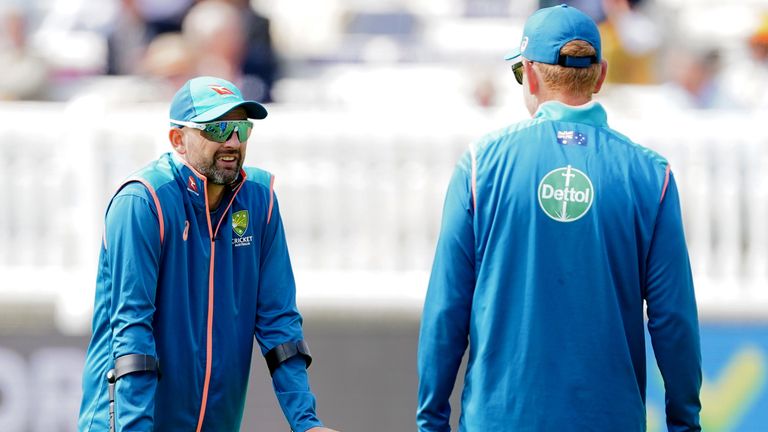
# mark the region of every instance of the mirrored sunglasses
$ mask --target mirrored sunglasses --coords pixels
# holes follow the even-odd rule
[[[230,138],[232,134],[236,132],[239,140],[242,143],[246,142],[249,137],[253,127],[253,123],[248,120],[224,120],[202,123],[179,121],[171,119],[170,122],[179,125],[193,128],[201,130],[201,135],[208,140],[220,143],[224,143]]]
[[[523,84],[523,62],[519,62],[512,65],[511,68],[517,82],[521,85]]]

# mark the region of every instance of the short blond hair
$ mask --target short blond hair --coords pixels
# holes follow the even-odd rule
[[[580,68],[566,67],[535,62],[534,66],[539,72],[546,87],[552,91],[565,92],[575,96],[590,97],[593,93],[601,72],[601,64],[594,64],[586,68]],[[575,40],[564,45],[560,51],[561,55],[565,55],[577,57],[584,57],[597,55],[594,47],[585,41],[579,40]]]

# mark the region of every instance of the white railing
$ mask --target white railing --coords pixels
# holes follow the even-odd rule
[[[272,106],[267,120],[258,123],[249,144],[247,162],[274,172],[294,265],[300,284],[300,298],[333,299],[405,299],[408,304],[420,306],[436,240],[445,188],[456,160],[470,141],[517,118],[502,110],[492,114],[456,107],[441,107],[434,110],[317,110],[311,107]],[[165,105],[105,107],[97,100],[86,98],[67,104],[0,104],[0,200],[5,204],[0,210],[0,301],[55,299],[63,316],[85,316],[91,301],[104,206],[121,179],[168,148]],[[670,160],[680,188],[687,233],[700,303],[706,309],[734,314],[749,308],[764,310],[768,301],[768,175],[768,138],[761,133],[760,114],[678,112],[635,114],[620,112],[610,124],[639,142],[664,154]]]

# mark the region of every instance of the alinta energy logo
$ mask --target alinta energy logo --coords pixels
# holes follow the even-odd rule
[[[233,231],[237,236],[232,238],[232,244],[236,247],[246,246],[250,245],[253,238],[253,236],[244,236],[249,224],[249,215],[247,210],[242,210],[232,213],[232,223]]]
[[[590,209],[594,200],[594,189],[591,181],[585,173],[569,165],[551,171],[543,177],[538,186],[538,200],[541,208],[547,216],[559,222],[573,222],[584,216]]]

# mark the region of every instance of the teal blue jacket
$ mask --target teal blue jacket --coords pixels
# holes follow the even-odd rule
[[[132,373],[118,380],[116,387],[116,431],[238,431],[243,414],[254,340],[254,335],[263,354],[279,344],[303,339],[301,317],[295,305],[295,285],[271,174],[254,168],[245,168],[213,213],[208,211],[206,179],[173,155],[166,154],[134,175],[112,199],[107,210],[97,278],[91,343],[88,349],[83,379],[83,397],[79,419],[79,431],[108,431],[108,401],[106,372],[114,366],[114,359],[127,354],[145,354],[158,357],[162,374],[159,381],[154,373]],[[321,424],[315,413],[315,399],[309,387],[305,362],[296,356],[274,371],[273,382],[276,396],[293,430],[299,432]]]
[[[422,317],[418,358],[419,383],[417,421],[420,432],[449,431],[450,397],[461,359],[468,345],[469,351],[461,403],[460,431],[472,432],[505,431],[645,431],[646,372],[644,305],[653,348],[666,387],[666,418],[669,431],[699,431],[701,365],[696,304],[676,184],[666,159],[608,128],[605,110],[597,102],[574,108],[552,101],[540,107],[534,118],[493,133],[473,144],[457,165],[446,196],[443,220]]]

